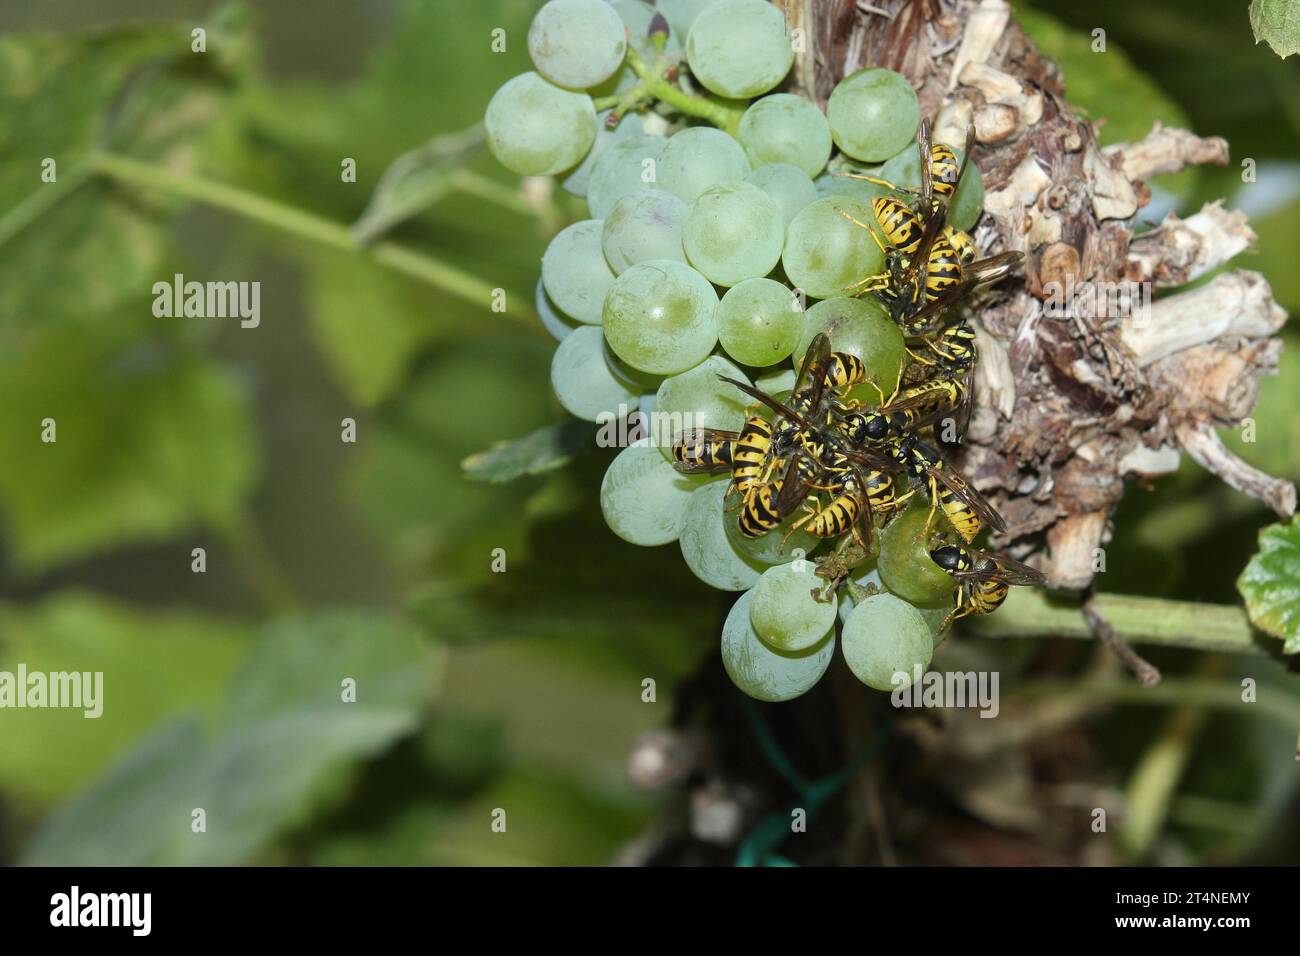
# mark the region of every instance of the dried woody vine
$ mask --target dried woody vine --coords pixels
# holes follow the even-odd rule
[[[793,74],[802,91],[823,102],[840,77],[868,65],[900,70],[914,82],[924,115],[937,116],[935,139],[956,143],[969,122],[977,130],[974,154],[988,190],[975,240],[984,255],[1016,248],[1026,254],[1023,279],[992,287],[972,309],[980,332],[974,420],[957,463],[1008,520],[1007,541],[1022,555],[1046,543],[1048,580],[1053,587],[1081,589],[1092,584],[1097,550],[1108,541],[1110,517],[1122,497],[1125,480],[1169,474],[1184,451],[1220,478],[1287,517],[1296,509],[1295,487],[1249,467],[1224,447],[1215,429],[1239,427],[1255,407],[1262,375],[1275,374],[1282,341],[1274,336],[1286,318],[1260,273],[1232,270],[1195,289],[1166,295],[1131,317],[1080,314],[1065,319],[1044,315],[1043,298],[1053,289],[1077,289],[1088,283],[1150,282],[1157,291],[1188,284],[1252,245],[1255,238],[1243,215],[1210,203],[1186,221],[1171,213],[1157,228],[1134,237],[1133,220],[1151,195],[1143,180],[1198,164],[1229,162],[1227,142],[1157,125],[1142,142],[1099,148],[1093,126],[1069,107],[1059,66],[1041,55],[1001,0],[890,0],[860,7],[850,0],[777,0],[809,39]]]
[[[939,142],[961,142],[968,123],[977,130],[974,153],[987,189],[983,215],[974,234],[981,254],[1023,250],[1024,274],[983,291],[971,305],[980,349],[973,420],[955,463],[1005,516],[1010,530],[991,544],[1021,557],[1039,551],[1053,588],[1089,589],[1126,481],[1170,474],[1185,452],[1226,482],[1288,517],[1296,508],[1295,486],[1257,471],[1225,449],[1215,430],[1240,426],[1257,403],[1261,376],[1275,374],[1282,342],[1274,336],[1286,318],[1261,274],[1238,268],[1193,289],[1163,295],[1145,312],[1127,317],[1079,314],[1064,319],[1044,312],[1048,291],[1102,283],[1149,282],[1156,291],[1175,289],[1217,268],[1256,241],[1244,215],[1212,202],[1186,220],[1171,214],[1155,228],[1135,237],[1134,221],[1151,196],[1144,180],[1193,165],[1229,162],[1227,142],[1157,125],[1143,141],[1101,148],[1093,125],[1070,109],[1059,65],[1040,54],[1000,0],[775,0],[807,40],[791,74],[791,88],[823,104],[840,78],[866,66],[887,67],[910,77]],[[682,695],[674,732],[648,736],[632,752],[632,774],[648,786],[692,779],[688,829],[709,843],[737,842],[774,786],[773,768],[756,751],[752,725],[708,668]],[[772,734],[802,744],[805,765],[834,768],[869,744],[889,702],[867,701],[843,667],[832,667],[830,693],[820,689],[769,714]],[[854,806],[837,854],[855,860],[879,819],[882,797],[867,774],[849,781]],[[688,859],[679,822],[665,824],[628,848],[627,860]],[[1086,603],[1087,618],[1097,635],[1113,643],[1145,684],[1159,677],[1120,642],[1104,619]],[[832,713],[838,718],[839,740],[826,739]]]

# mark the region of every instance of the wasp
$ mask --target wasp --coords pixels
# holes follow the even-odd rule
[[[930,317],[949,307],[975,287],[997,281],[1006,276],[1023,257],[1022,252],[1010,251],[976,261],[973,240],[946,224],[947,203],[955,191],[970,154],[973,130],[968,130],[967,147],[960,163],[949,146],[929,143],[929,120],[921,122],[917,137],[921,156],[930,158],[922,163],[918,210],[896,200],[884,198],[873,201],[873,211],[880,220],[882,211],[889,213],[882,227],[891,243],[887,246],[870,226],[842,213],[869,232],[886,257],[886,271],[859,281],[845,290],[856,296],[874,291],[905,330],[918,334],[928,329]],[[900,192],[913,193],[886,181],[862,177]]]
[[[1045,576],[1038,570],[1003,556],[989,554],[975,549],[952,545],[932,549],[929,556],[941,568],[952,576],[958,584],[954,597],[954,606],[939,627],[940,634],[953,622],[964,617],[989,613],[997,609],[1006,599],[1010,586],[1037,586],[1045,583]]]
[[[885,442],[883,452],[861,449],[849,456],[853,460],[870,466],[880,462],[882,455],[904,468],[922,483],[931,502],[931,514],[926,527],[932,522],[935,510],[942,510],[949,522],[969,545],[985,525],[999,532],[1008,530],[1005,522],[984,497],[956,471],[948,466],[936,449],[920,441],[915,434],[909,432],[901,438],[894,438]]]

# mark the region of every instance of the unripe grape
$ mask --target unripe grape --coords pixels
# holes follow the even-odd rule
[[[850,353],[863,360],[869,381],[876,385],[860,384],[848,390],[846,398],[873,405],[879,404],[881,392],[888,397],[897,386],[901,372],[905,366],[907,354],[903,335],[886,311],[874,298],[855,298],[839,297],[824,300],[807,309],[802,338],[794,354],[800,362],[817,333],[828,332],[832,350]]]
[[[824,299],[842,295],[856,282],[883,269],[884,255],[865,229],[844,218],[842,212],[867,225],[874,221],[870,205],[849,197],[830,197],[820,199],[808,205],[796,215],[787,230],[781,262],[790,281],[812,298]]]
[[[789,71],[794,59],[793,45],[787,32],[783,12],[765,0],[718,0],[695,17],[687,39],[687,58],[693,75],[705,88],[723,97],[750,98],[776,87]]]
[[[806,651],[795,653],[784,653],[773,649],[759,639],[750,622],[750,615],[753,592],[749,591],[739,597],[729,613],[722,629],[721,650],[724,667],[732,682],[747,695],[759,700],[772,702],[792,700],[811,689],[823,676],[834,654],[835,640],[832,629],[821,643]]]
[[[765,276],[779,261],[784,240],[784,220],[778,204],[757,186],[744,182],[735,182],[713,186],[703,191],[689,207],[682,225],[682,244],[690,264],[717,285],[732,286],[744,280]]]
[[[615,354],[638,370],[655,374],[676,374],[698,365],[710,354],[717,341],[716,313],[718,297],[711,283],[703,276],[683,263],[667,260],[653,260],[630,267],[616,278],[604,302],[604,324],[606,337]]]
[[[549,0],[534,17],[528,33],[528,48],[534,64],[541,75],[557,85],[577,89],[594,86],[614,74],[622,65],[626,50],[626,35],[623,21],[611,6],[603,0]]]
[[[547,293],[558,307],[571,317],[589,325],[601,325],[604,301],[616,278],[606,260],[601,244],[604,223],[600,220],[584,220],[567,226],[551,240],[542,258],[542,279]]]
[[[891,70],[872,68],[857,71],[839,82],[829,97],[826,114],[835,143],[850,157],[865,162],[881,162],[901,151],[916,134],[920,119],[919,101],[907,78]]]
[[[909,603],[892,594],[885,593],[868,597],[853,609],[842,629],[841,642],[846,662],[860,681],[877,690],[889,691],[901,686],[910,686],[916,678],[918,666],[922,674],[930,663],[933,647],[931,630],[919,611]]]
[[[663,148],[658,160],[658,187],[670,191],[687,203],[691,203],[709,187],[743,180],[751,171],[751,165],[742,146],[721,130],[705,127],[689,127],[673,135]]]
[[[626,542],[642,546],[655,546],[670,543],[679,537],[687,507],[695,491],[701,487],[705,479],[679,474],[652,446],[640,444],[623,448],[609,466],[602,481],[600,496],[602,512],[611,530]]]
[[[746,177],[745,181],[759,187],[776,201],[782,212],[783,229],[787,229],[790,223],[798,212],[819,197],[811,179],[802,170],[788,163],[771,163],[757,168]]]
[[[762,367],[773,365],[789,357],[799,342],[804,330],[804,316],[797,297],[783,284],[767,278],[752,278],[739,283],[727,291],[722,298],[717,313],[719,341],[730,356],[747,365]]]
[[[816,104],[802,97],[789,94],[772,94],[756,101],[747,109],[739,124],[738,137],[755,167],[773,163],[790,163],[811,177],[816,176],[824,169],[832,149],[832,140],[826,117]]]
[[[617,378],[606,361],[604,336],[599,328],[584,326],[575,330],[560,343],[552,358],[551,377],[553,390],[565,409],[578,418],[594,422],[609,414],[619,417],[637,408],[639,393],[628,387]]]
[[[593,165],[587,187],[587,201],[592,218],[603,219],[610,214],[618,201],[628,195],[646,190],[659,189],[657,167],[658,160],[668,141],[665,137],[649,134],[630,134],[611,143]]]
[[[564,89],[550,83],[537,73],[531,72],[514,77],[497,90],[488,105],[484,121],[487,143],[495,158],[514,173],[527,176],[554,175],[577,165],[592,147],[596,134],[596,117],[593,102],[587,94]]]
[[[932,534],[947,527],[947,520],[940,509],[936,507],[929,534],[924,529],[930,517],[930,503],[919,495],[904,512],[891,520],[884,528],[881,535],[881,548],[877,563],[881,579],[889,590],[910,603],[922,607],[938,607],[951,604],[955,580],[929,557]]]
[[[605,220],[602,236],[602,247],[609,265],[616,275],[638,263],[656,259],[672,259],[685,262],[686,257],[682,247],[682,226],[688,207],[681,199],[663,190],[643,190],[621,198]]]
[[[719,590],[740,591],[752,587],[757,580],[762,567],[733,546],[726,533],[724,521],[736,519],[734,515],[725,515],[723,500],[729,483],[724,480],[716,480],[696,489],[683,514],[680,538],[681,551],[688,566],[698,579]]]
[[[780,651],[794,652],[806,650],[819,643],[834,625],[837,609],[837,598],[833,593],[828,604],[816,600],[811,592],[824,587],[826,582],[815,575],[816,567],[810,560],[774,566],[764,572],[752,591],[751,624],[756,634],[769,646]]]

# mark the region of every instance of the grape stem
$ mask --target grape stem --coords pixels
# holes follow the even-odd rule
[[[638,77],[638,82],[627,91],[595,100],[595,107],[598,111],[612,109],[618,117],[652,100],[658,100],[685,114],[706,120],[734,137],[738,135],[739,123],[744,111],[717,100],[689,93],[668,77],[674,65],[670,58],[661,53],[648,66],[637,50],[629,46],[627,52],[627,63]]]
[[[122,184],[158,191],[209,205],[331,248],[362,255],[387,268],[427,284],[471,304],[482,307],[493,303],[494,289],[488,282],[433,256],[390,241],[363,244],[346,225],[218,181],[176,172],[161,165],[99,151],[88,158],[88,168],[93,173]],[[525,299],[523,304],[512,303],[506,314],[532,328],[540,330],[530,303]]]
[[[1131,642],[1208,651],[1262,655],[1270,653],[1267,645],[1251,626],[1244,610],[1238,607],[1114,594],[1097,594],[1092,596],[1092,606],[1103,615],[1115,632]],[[1057,600],[1037,590],[1023,588],[1014,590],[998,613],[966,620],[965,624],[976,636],[1006,638],[1036,638],[1046,636],[1093,639],[1094,631],[1079,604]]]

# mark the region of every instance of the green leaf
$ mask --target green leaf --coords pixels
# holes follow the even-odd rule
[[[182,353],[178,343],[166,336],[116,342],[126,334],[47,335],[34,341],[27,352],[0,357],[0,460],[23,466],[0,468],[0,514],[16,567],[31,573],[125,543],[159,540],[200,523],[219,524],[242,508],[256,473],[254,427],[246,389],[227,371]],[[55,442],[42,441],[46,419],[53,419]],[[114,316],[100,316],[110,329]]]
[[[464,131],[435,138],[427,143],[398,157],[387,168],[377,184],[365,210],[352,227],[354,234],[364,242],[369,242],[429,206],[447,193],[453,186],[452,170],[484,146],[484,134],[481,122]]]
[[[197,56],[190,51],[190,25],[162,24],[116,26],[57,36],[13,36],[0,39],[0,153],[7,158],[0,171],[0,336],[37,323],[44,328],[55,323],[91,325],[109,310],[158,279],[167,243],[164,227],[171,208],[127,194],[103,183],[84,182],[86,155],[100,147],[154,159],[173,168],[194,167],[202,151],[200,144],[230,99],[231,73],[245,48],[246,28],[229,8],[214,21],[210,42],[221,43],[223,55]],[[54,162],[55,182],[44,181],[48,161]]]
[[[330,369],[350,399],[363,407],[372,407],[389,396],[404,382],[410,364],[421,349],[446,333],[432,317],[438,307],[438,294],[427,286],[399,277],[355,255],[331,252],[313,256],[306,296],[313,336]]]
[[[487,451],[469,456],[462,461],[462,466],[468,477],[496,484],[509,482],[523,476],[541,474],[561,467],[569,462],[575,454],[592,445],[591,424],[573,419],[541,428],[522,438],[509,442],[499,442]]]
[[[231,680],[218,729],[208,734],[193,719],[180,719],[154,733],[77,798],[59,808],[47,821],[30,847],[27,862],[39,865],[230,865],[249,862],[283,831],[308,821],[324,799],[337,791],[341,773],[360,760],[380,752],[416,727],[421,709],[433,694],[442,656],[429,651],[410,628],[384,615],[356,610],[294,620],[272,625]],[[193,832],[192,813],[199,807],[206,813],[206,832]],[[343,699],[346,679],[355,680],[355,702]]]
[[[1237,586],[1245,601],[1248,614],[1253,624],[1268,633],[1283,640],[1283,652],[1290,654],[1300,653],[1300,518],[1293,518],[1290,524],[1275,524],[1262,530],[1259,536],[1259,550],[1251,559],[1237,581]]]
[[[1097,135],[1102,145],[1143,139],[1149,132],[1157,119],[1169,126],[1187,127],[1188,122],[1184,112],[1107,36],[1105,52],[1093,52],[1091,35],[1069,27],[1050,15],[1020,6],[1015,10],[1016,19],[1045,55],[1058,62],[1062,69],[1069,101],[1092,116],[1106,121]]]
[[[1252,0],[1249,12],[1251,26],[1257,42],[1265,41],[1280,57],[1285,58],[1300,51],[1300,0]]]
[[[90,719],[77,709],[7,709],[0,713],[0,780],[7,795],[25,802],[47,803],[85,783],[142,733],[181,708],[206,712],[215,711],[224,685],[247,644],[248,631],[242,626],[176,612],[135,609],[89,594],[61,593],[26,607],[0,605],[0,669],[14,674],[21,663],[29,673],[102,672],[102,716]]]

